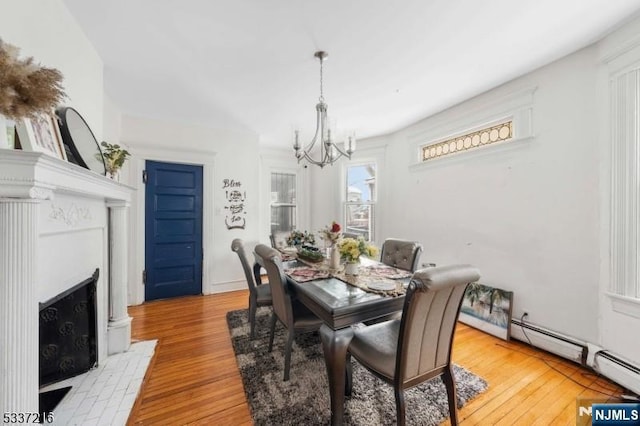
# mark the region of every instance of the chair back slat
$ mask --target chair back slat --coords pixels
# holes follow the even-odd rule
[[[392,238],[388,238],[383,244],[381,252],[381,262],[387,265],[412,272],[415,272],[418,266],[423,247],[419,242]]]
[[[257,291],[256,289],[256,285],[251,267],[248,260],[245,249],[244,244],[242,239],[237,238],[232,241],[231,247],[232,251],[236,252],[241,262],[248,286],[251,294],[255,295]]]
[[[405,297],[405,304],[401,321],[396,370],[396,377],[402,382],[406,382],[437,369],[447,366],[450,362],[453,337],[463,295],[468,284],[478,280],[480,276],[476,268],[469,265],[452,265],[419,270],[414,274]]]
[[[263,244],[258,244],[255,249],[255,254],[262,259],[262,263],[267,272],[268,281],[271,289],[272,297],[272,304],[274,312],[281,321],[288,326],[293,327],[293,318],[291,300],[287,290],[287,280],[282,267],[282,261],[279,252]]]

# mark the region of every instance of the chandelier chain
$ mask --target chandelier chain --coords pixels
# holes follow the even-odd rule
[[[324,61],[322,57],[318,60],[320,60],[320,95],[319,100],[320,102],[324,102],[323,89],[323,63]]]

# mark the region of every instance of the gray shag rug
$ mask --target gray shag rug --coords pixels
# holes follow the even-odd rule
[[[288,382],[283,382],[285,332],[284,327],[278,323],[272,353],[268,352],[270,308],[259,308],[256,320],[256,339],[249,340],[248,310],[228,311],[227,320],[237,361],[255,425],[330,425],[330,400],[328,382],[319,334],[315,332],[296,336],[292,351],[290,378]],[[395,401],[393,388],[375,377],[353,359],[353,385],[351,397],[345,398],[344,424],[349,425],[392,425],[396,423]],[[445,387],[439,377],[405,391],[406,417],[408,425],[438,425],[448,417],[448,405]],[[483,379],[456,365],[454,369],[459,409],[468,401],[487,389],[487,384]]]

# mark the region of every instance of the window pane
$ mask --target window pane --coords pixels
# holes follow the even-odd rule
[[[346,220],[346,226],[345,233],[354,234],[358,236],[363,236],[365,240],[370,240],[372,235],[373,217],[373,206],[366,204],[348,204],[345,212]]]
[[[296,175],[287,173],[271,173],[271,203],[280,203],[295,204],[296,200]]]
[[[375,187],[376,179],[376,175],[375,164],[372,163],[364,165],[350,166],[347,169],[347,187],[346,202],[371,202],[375,201],[376,193]]]
[[[281,232],[290,232],[296,228],[296,175],[292,173],[271,173],[271,234],[274,235]]]
[[[296,228],[296,206],[275,206],[271,205],[271,234],[275,235],[282,232],[289,233]]]

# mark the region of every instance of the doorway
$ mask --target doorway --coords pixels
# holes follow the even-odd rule
[[[145,212],[145,301],[182,296],[202,294],[202,263],[203,259],[202,240],[203,204],[203,166],[168,163],[155,161],[146,161]]]

